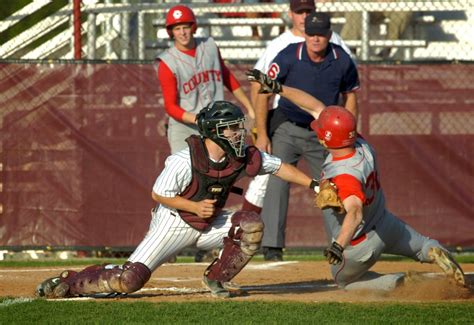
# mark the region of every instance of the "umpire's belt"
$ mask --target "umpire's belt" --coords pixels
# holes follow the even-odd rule
[[[290,120],[287,120],[294,125],[298,126],[298,127],[306,129],[312,131],[311,126],[310,128],[310,124],[302,123],[295,122]]]

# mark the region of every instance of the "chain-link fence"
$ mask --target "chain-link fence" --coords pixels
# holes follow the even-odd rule
[[[2,40],[0,59],[74,59],[74,42],[81,40],[82,59],[153,59],[157,53],[170,45],[169,38],[164,28],[164,16],[169,7],[177,3],[160,1],[62,0],[55,1],[37,0],[36,1],[8,2],[2,5],[2,14],[0,24],[0,36]],[[333,30],[341,35],[346,44],[351,48],[359,61],[378,60],[428,61],[437,60],[474,60],[474,2],[453,0],[423,1],[362,1],[350,0],[317,2],[317,10],[331,13]],[[233,61],[255,61],[263,52],[269,41],[292,26],[288,17],[289,3],[261,2],[257,4],[240,4],[233,1],[187,1],[198,16],[198,36],[211,36],[216,39],[224,58]],[[80,3],[80,28],[74,37],[74,2]]]
[[[149,222],[150,188],[169,151],[165,130],[166,118],[161,91],[151,59],[170,45],[170,39],[163,27],[165,13],[174,3],[131,1],[82,1],[78,16],[73,0],[36,1],[5,1],[0,8],[0,61],[0,79],[0,246],[101,246],[133,246],[140,240]],[[473,219],[474,104],[474,16],[473,1],[452,1],[384,2],[317,2],[317,9],[331,13],[333,29],[342,36],[357,57],[361,88],[358,94],[360,109],[359,131],[377,148],[388,203],[393,212],[412,225],[446,244],[474,247],[472,235]],[[289,28],[288,3],[228,4],[212,4],[202,1],[190,3],[198,17],[197,36],[213,36],[245,92],[249,92],[245,71],[253,66],[270,40]],[[294,190],[291,195],[286,239],[288,246],[322,246],[326,240],[321,220],[312,205],[312,197],[302,190]],[[74,36],[80,35],[79,52],[81,58],[107,61],[58,61],[54,59],[74,59],[78,41]],[[235,198],[232,204],[237,207],[241,198]]]
[[[141,239],[149,222],[149,210],[154,206],[149,194],[154,181],[162,168],[169,151],[165,128],[167,120],[154,68],[151,64],[98,63],[90,64],[45,62],[0,63],[0,181],[1,185],[0,198],[0,247],[5,246],[134,246]],[[474,176],[473,172],[474,150],[474,114],[472,108],[474,101],[474,64],[359,65],[362,86],[358,96],[360,107],[359,131],[376,147],[383,186],[390,210],[424,233],[448,245],[474,247],[472,232],[474,225]],[[322,247],[326,239],[319,210],[313,207],[313,196],[307,188],[294,187],[291,191],[286,238],[288,247]],[[247,93],[249,86],[244,73],[252,64],[229,64]],[[234,195],[229,200],[228,208],[237,209],[242,202],[242,197]],[[237,185],[247,189],[247,182]]]

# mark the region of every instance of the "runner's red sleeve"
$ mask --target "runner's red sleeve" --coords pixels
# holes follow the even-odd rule
[[[183,122],[182,118],[185,112],[178,104],[178,99],[177,82],[176,78],[173,73],[167,65],[162,61],[160,61],[158,69],[158,78],[161,85],[162,92],[164,100],[165,109],[168,115],[178,121]]]
[[[239,82],[225,64],[221,56],[220,51],[219,52],[219,58],[223,76],[223,82],[225,86],[228,90],[232,92],[237,89],[241,86]]]
[[[336,186],[338,190],[338,195],[343,202],[347,197],[353,195],[357,196],[362,202],[365,202],[365,195],[362,188],[362,185],[358,179],[351,175],[347,174],[342,174],[332,178],[332,181]]]

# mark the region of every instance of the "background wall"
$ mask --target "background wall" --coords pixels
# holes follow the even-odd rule
[[[0,183],[0,246],[135,246],[144,236],[150,220],[150,209],[155,205],[150,197],[152,185],[169,153],[165,132],[166,121],[160,92],[153,65],[149,63],[128,64],[116,63],[80,64],[53,62],[31,63],[0,63]],[[447,246],[474,247],[474,111],[474,64],[371,65],[359,64],[362,87],[360,94],[360,132],[376,147],[381,171],[382,185],[385,190],[389,207],[393,212],[425,234],[438,239]],[[287,247],[317,247],[325,245],[326,239],[319,211],[313,207],[311,190],[292,187],[287,234]],[[244,86],[248,87],[244,72],[253,65],[229,65]],[[228,205],[238,209],[242,198],[234,195]]]

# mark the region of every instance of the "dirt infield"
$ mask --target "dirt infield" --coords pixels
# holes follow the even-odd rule
[[[425,277],[420,281],[412,281],[390,292],[378,291],[345,291],[336,288],[331,280],[327,262],[252,262],[235,278],[235,282],[241,284],[249,295],[233,298],[237,300],[284,301],[318,302],[328,301],[347,302],[390,301],[406,302],[423,301],[469,301],[474,302],[474,290],[472,285],[468,288],[461,288],[451,284],[445,277],[435,276]],[[179,264],[164,264],[155,272],[142,290],[124,297],[114,299],[125,301],[131,301],[135,300],[155,302],[168,301],[202,301],[214,299],[201,285],[201,276],[207,264],[201,263]],[[59,274],[62,268],[0,268],[0,297],[34,297],[34,290],[37,284],[46,278]],[[379,262],[372,270],[382,273],[405,272],[409,270],[418,272],[437,273],[441,271],[434,265],[409,262]],[[465,264],[461,266],[468,275],[469,284],[474,282],[474,264]],[[72,268],[77,271],[82,268]]]

